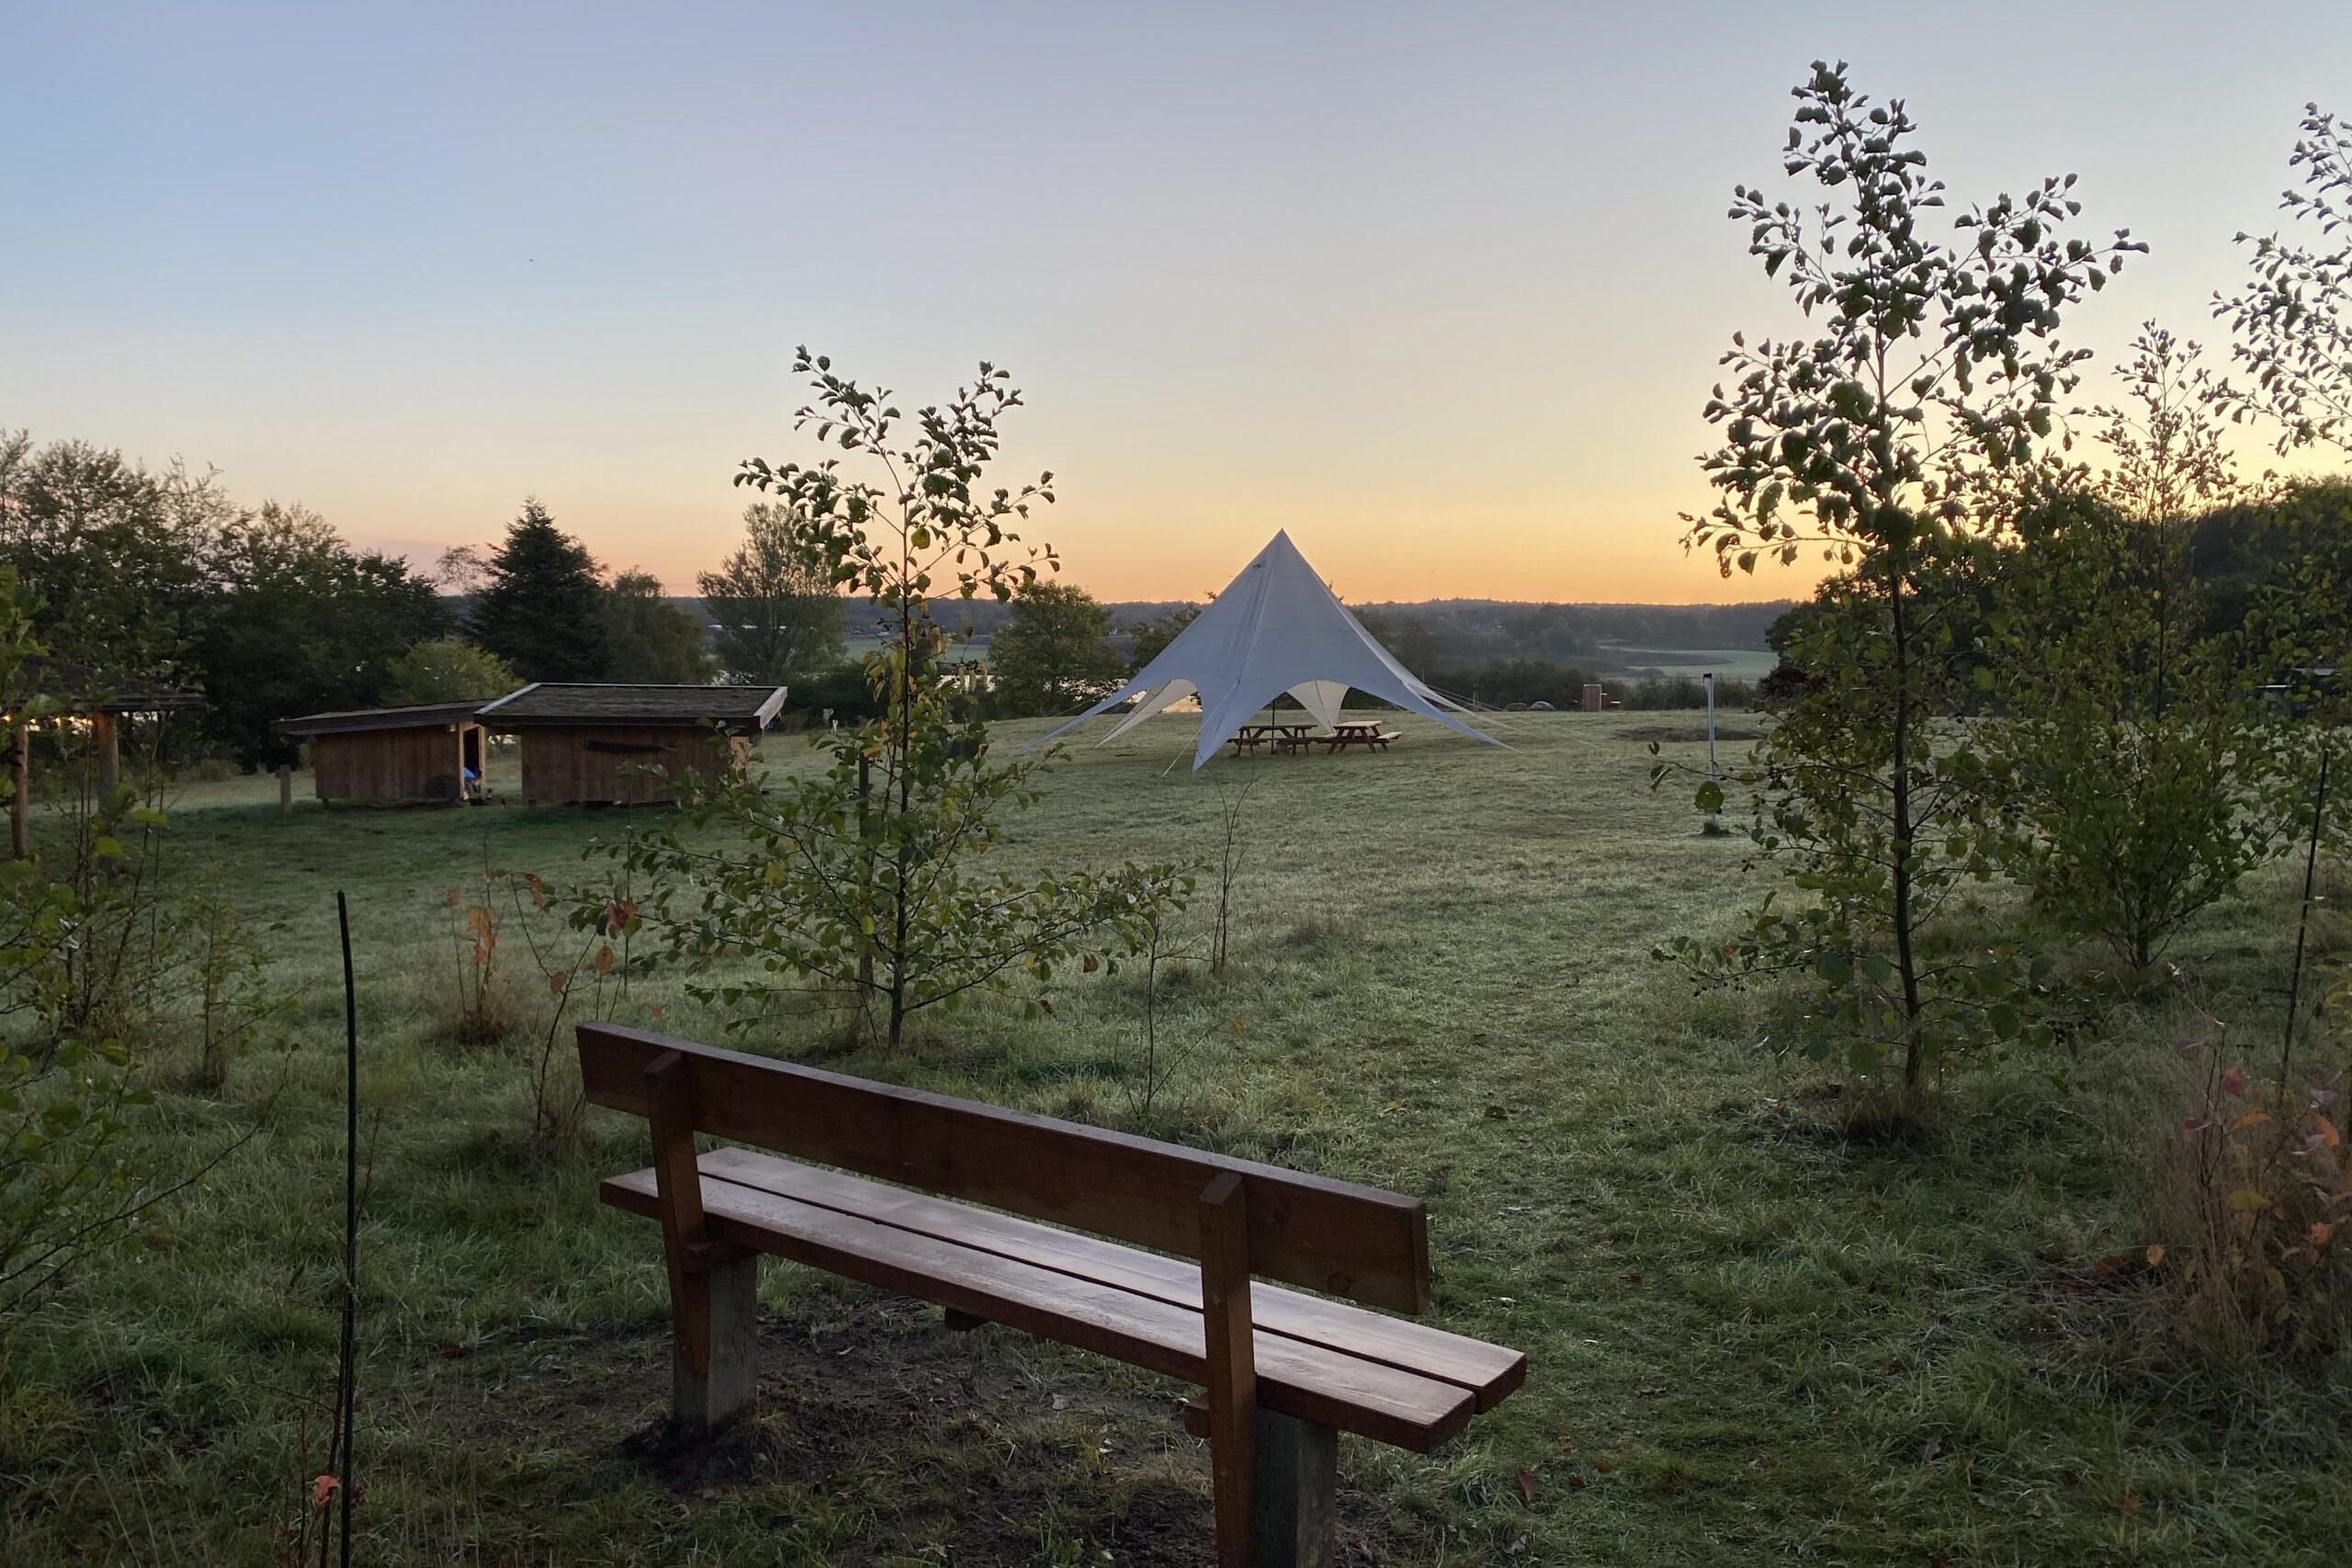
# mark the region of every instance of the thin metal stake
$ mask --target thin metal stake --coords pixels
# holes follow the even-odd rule
[[[355,978],[346,895],[338,889],[337,907],[343,965],[346,1021],[346,1175],[343,1304],[340,1354],[342,1363],[340,1468],[340,1565],[348,1568],[352,1561],[353,1454],[356,1406],[356,1256],[357,1227],[357,1189],[358,1062]]]
[[[2300,990],[2315,875],[2316,857],[2322,829],[2332,752],[2323,744],[2315,787],[2311,832],[2291,977],[2279,1075],[2278,1096],[2280,1113],[2284,1113],[2300,1002]]]

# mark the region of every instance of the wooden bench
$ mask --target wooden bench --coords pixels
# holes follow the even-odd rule
[[[583,1082],[591,1103],[649,1118],[655,1163],[601,1183],[603,1201],[661,1220],[673,1306],[674,1411],[687,1427],[715,1427],[753,1400],[756,1259],[768,1253],[940,1304],[953,1328],[989,1322],[1109,1356],[1205,1388],[1184,1422],[1210,1443],[1219,1568],[1330,1563],[1338,1430],[1428,1452],[1519,1387],[1526,1373],[1522,1354],[1364,1308],[1419,1314],[1430,1304],[1425,1207],[1417,1198],[600,1023],[578,1029]],[[696,1156],[696,1134],[777,1151],[719,1147]]]

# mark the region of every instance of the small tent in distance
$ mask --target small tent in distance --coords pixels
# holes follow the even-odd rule
[[[1193,767],[1202,765],[1261,707],[1287,693],[1327,729],[1337,724],[1347,692],[1356,689],[1491,745],[1503,745],[1454,716],[1462,710],[1406,671],[1338,600],[1284,532],[1278,534],[1166,649],[1118,691],[1043,738],[1051,739],[1125,702],[1136,705],[1103,739],[1108,740],[1189,696],[1198,696],[1203,718]]]

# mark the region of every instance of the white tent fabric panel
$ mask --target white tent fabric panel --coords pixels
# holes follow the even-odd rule
[[[1190,681],[1174,678],[1154,691],[1145,694],[1134,710],[1102,739],[1096,745],[1104,744],[1176,703],[1197,694]]]
[[[1313,717],[1324,731],[1331,731],[1339,722],[1348,688],[1345,682],[1318,680],[1301,682],[1288,689],[1288,694]]]
[[[1193,766],[1200,768],[1257,711],[1283,693],[1291,693],[1327,729],[1336,721],[1347,690],[1360,690],[1491,745],[1502,744],[1453,716],[1458,705],[1440,696],[1399,665],[1338,601],[1283,531],[1278,534],[1211,604],[1126,685],[1041,739],[1050,739],[1125,702],[1138,703],[1113,735],[1122,732],[1186,694],[1198,694],[1204,713]],[[1179,683],[1190,690],[1170,695]]]

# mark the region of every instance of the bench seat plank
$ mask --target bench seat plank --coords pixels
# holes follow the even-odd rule
[[[1180,1259],[756,1151],[732,1147],[712,1150],[700,1156],[704,1174],[1142,1294],[1193,1312],[1201,1311],[1201,1276],[1197,1266]],[[1527,1370],[1524,1354],[1433,1327],[1262,1283],[1253,1292],[1255,1321],[1261,1329],[1468,1389],[1479,1413],[1491,1409],[1523,1382]]]
[[[1203,1385],[1207,1382],[1203,1314],[1159,1298],[706,1174],[701,1184],[706,1223],[713,1240],[746,1246]],[[1254,1337],[1260,1403],[1275,1411],[1417,1451],[1427,1452],[1465,1427],[1476,1405],[1469,1389],[1261,1328]],[[651,1168],[604,1180],[599,1193],[606,1203],[643,1215],[657,1216],[656,1181]]]

